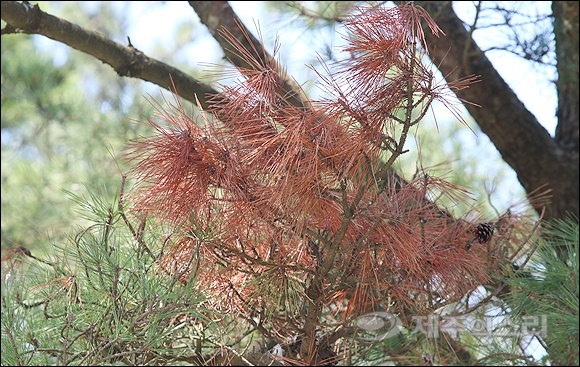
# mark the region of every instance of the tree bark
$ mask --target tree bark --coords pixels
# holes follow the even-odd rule
[[[556,43],[556,48],[558,79],[556,83],[558,98],[558,109],[557,113],[558,121],[555,137],[556,144],[561,148],[562,159],[570,162],[570,176],[576,180],[568,183],[570,196],[565,195],[566,187],[563,187],[563,195],[560,199],[563,203],[562,207],[565,208],[565,203],[569,201],[571,205],[575,205],[575,213],[578,218],[579,152],[579,70],[579,1],[553,1],[552,6],[554,17],[554,31]],[[563,212],[557,217],[562,217]]]

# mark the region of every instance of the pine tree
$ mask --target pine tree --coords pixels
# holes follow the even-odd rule
[[[439,195],[451,197],[451,201],[469,201],[464,190],[420,171],[411,182],[396,182],[389,170],[401,154],[410,129],[421,121],[434,101],[441,101],[453,112],[457,112],[448,97],[452,91],[462,90],[478,80],[473,75],[449,84],[438,83],[422,58],[425,50],[422,19],[436,35],[441,31],[422,8],[408,4],[393,8],[365,8],[346,23],[349,59],[325,67],[326,74],[320,73],[328,97],[296,105],[297,95],[288,95],[275,57],[256,57],[256,49],[246,49],[233,35],[225,33],[235,55],[252,68],[235,67],[241,78],[235,85],[222,85],[222,92],[212,98],[211,107],[196,118],[188,116],[178,97],[170,106],[158,104],[157,119],[149,119],[157,135],[134,141],[128,157],[136,162],[133,169],[139,188],[133,193],[134,209],[171,225],[176,231],[174,244],[163,260],[166,271],[181,270],[183,264],[190,264],[215,307],[254,325],[271,339],[291,345],[285,358],[310,363],[332,362],[353,352],[352,345],[343,342],[339,354],[329,353],[340,331],[368,312],[386,311],[404,317],[432,311],[485,283],[503,258],[488,259],[493,227],[472,221],[478,214],[464,213],[455,220],[445,208],[438,208],[434,199]],[[510,219],[508,226],[518,225],[517,220]]]
[[[410,3],[394,8],[362,8],[345,22],[346,53],[353,56],[317,70],[326,96],[310,101],[303,91],[294,92],[276,58],[246,47],[229,32],[221,35],[231,43],[231,53],[248,67],[235,67],[228,75],[240,77],[235,84],[224,84],[205,110],[199,102],[197,115],[190,114],[177,94],[172,102],[150,100],[158,112],[148,120],[155,134],[132,141],[127,152],[136,184],[125,196],[125,175],[115,202],[106,204],[97,197],[73,197],[94,224],[70,236],[71,251],[60,247],[47,260],[22,247],[4,252],[2,260],[2,364],[93,364],[172,365],[181,363],[203,365],[317,365],[387,363],[407,364],[461,364],[530,361],[529,353],[521,348],[509,353],[505,349],[518,346],[522,339],[478,338],[470,330],[455,333],[436,324],[441,318],[488,317],[483,311],[500,302],[507,312],[533,313],[546,305],[541,297],[530,305],[525,296],[543,295],[547,290],[532,289],[537,279],[528,280],[532,255],[541,242],[541,219],[516,206],[494,218],[482,218],[475,208],[457,214],[449,202],[473,206],[468,191],[420,169],[409,182],[392,173],[393,164],[406,152],[404,146],[412,128],[417,127],[435,100],[443,103],[463,122],[450,96],[478,81],[474,75],[448,84],[437,81],[424,59],[426,47],[421,21],[435,36],[443,33],[424,10]],[[577,356],[563,351],[578,344],[577,319],[578,282],[563,285],[561,304],[570,306],[562,323],[573,336],[558,346],[563,352],[552,361],[577,363]],[[575,258],[561,269],[576,269],[569,279],[577,279],[577,234]],[[565,339],[539,335],[539,340],[557,343]],[[529,201],[540,207],[545,196],[540,193]],[[557,321],[558,311],[547,315]],[[378,327],[389,322],[389,330]]]

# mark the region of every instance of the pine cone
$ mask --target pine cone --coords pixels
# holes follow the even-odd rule
[[[490,223],[481,223],[479,224],[478,224],[475,230],[475,234],[476,238],[479,243],[486,243],[490,241],[493,234],[494,228]]]

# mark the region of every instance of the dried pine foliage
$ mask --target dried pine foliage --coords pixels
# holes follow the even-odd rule
[[[213,97],[211,108],[196,117],[189,116],[180,102],[157,104],[157,116],[149,121],[157,134],[134,141],[128,157],[135,161],[133,172],[139,183],[132,197],[135,209],[173,226],[175,239],[162,257],[162,267],[168,271],[198,274],[202,286],[211,297],[213,308],[250,320],[259,319],[259,327],[269,326],[272,338],[298,337],[302,342],[298,352],[304,361],[314,360],[317,337],[323,318],[346,324],[364,313],[380,310],[403,313],[424,312],[457,299],[490,279],[490,261],[497,267],[497,245],[507,249],[515,236],[473,221],[477,214],[465,213],[458,219],[432,201],[433,193],[444,194],[458,201],[469,201],[467,192],[441,179],[422,174],[409,182],[393,181],[388,169],[401,154],[410,128],[420,122],[434,100],[440,100],[456,113],[449,93],[465,88],[478,80],[473,75],[449,84],[438,83],[422,59],[425,42],[421,23],[423,19],[434,34],[443,33],[424,10],[409,3],[395,8],[363,8],[345,24],[348,46],[343,50],[352,56],[319,72],[328,97],[299,106],[284,91],[284,79],[275,58],[263,59],[256,50],[246,50],[230,35],[232,46],[254,69],[234,69],[241,76],[238,84],[222,86],[222,93]],[[513,217],[504,221],[502,228],[526,227]]]

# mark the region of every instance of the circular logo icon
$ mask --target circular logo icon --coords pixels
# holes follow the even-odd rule
[[[356,326],[362,331],[357,334],[357,338],[367,341],[377,341],[389,338],[399,333],[402,323],[400,319],[392,313],[384,312],[372,312],[359,317],[356,321]]]

